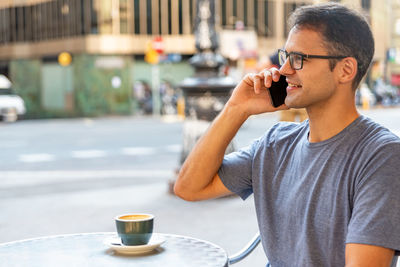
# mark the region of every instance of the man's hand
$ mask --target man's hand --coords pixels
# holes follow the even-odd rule
[[[273,81],[275,82],[279,81],[280,75],[279,70],[275,68],[266,69],[257,74],[247,74],[236,87],[233,92],[232,95],[227,104],[233,106],[237,106],[248,116],[268,112],[272,112],[278,110],[288,109],[286,105],[282,105],[277,108],[273,107],[270,95],[268,89],[271,85]]]
[[[263,71],[258,74],[247,75],[235,88],[228,102],[203,136],[199,140],[185,161],[181,169],[174,188],[175,194],[186,200],[194,201],[219,197],[232,193],[224,185],[218,175],[218,170],[220,167],[227,147],[241,126],[247,119],[251,115],[283,109],[288,109],[285,105],[275,108],[272,105],[268,90],[273,80],[278,81],[280,77],[279,71],[275,68]]]
[[[361,244],[350,243],[346,245],[345,256],[346,267],[390,267],[394,254],[394,250],[386,248],[377,246]]]

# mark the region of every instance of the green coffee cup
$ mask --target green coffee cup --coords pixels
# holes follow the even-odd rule
[[[137,213],[128,214],[120,215],[115,218],[117,232],[121,239],[123,245],[127,245],[131,246],[136,245],[144,245],[148,243],[153,233],[153,229],[154,215],[149,214]]]

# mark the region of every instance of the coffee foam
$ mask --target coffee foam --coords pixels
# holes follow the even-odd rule
[[[130,221],[143,220],[149,219],[153,216],[142,214],[134,214],[130,215],[124,215],[117,218],[120,220],[126,220]]]

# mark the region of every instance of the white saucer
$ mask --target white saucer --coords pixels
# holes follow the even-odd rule
[[[104,244],[105,244],[117,252],[121,254],[134,255],[144,254],[149,252],[155,249],[165,242],[165,240],[159,235],[153,233],[152,237],[149,242],[149,243],[145,245],[141,245],[131,246],[123,245],[120,238],[116,236],[107,238],[104,240]]]

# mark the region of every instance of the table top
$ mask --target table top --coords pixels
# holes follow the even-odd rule
[[[190,237],[168,234],[157,234],[166,241],[159,247],[148,253],[140,255],[125,255],[119,254],[103,242],[108,238],[117,236],[117,233],[111,233],[88,233],[65,235],[51,236],[0,244],[0,266],[28,266],[35,267],[56,266],[60,267],[65,266],[71,267],[76,266],[132,266],[149,267],[166,266],[181,267],[185,266],[196,267],[223,267],[228,266],[228,257],[225,251],[221,247],[209,242]]]

